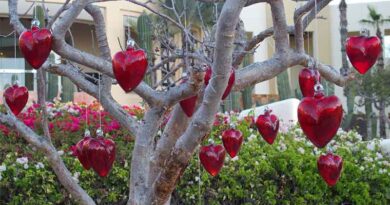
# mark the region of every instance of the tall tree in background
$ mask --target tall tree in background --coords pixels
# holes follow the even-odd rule
[[[371,91],[365,92],[366,96],[366,114],[372,113],[372,104],[378,109],[379,113],[379,133],[381,137],[386,137],[386,131],[387,117],[385,112],[386,106],[386,102],[385,97],[381,96],[376,96],[379,98],[376,98],[373,96]],[[375,29],[376,35],[380,40],[383,48],[383,41],[382,26],[386,23],[390,23],[390,18],[383,18],[382,14],[378,13],[374,7],[368,5],[369,14],[368,19],[363,19],[359,22],[368,25]],[[377,61],[376,67],[376,71],[372,69],[364,77],[367,78],[367,82],[371,82],[372,78],[373,72],[377,72],[378,76],[379,76],[383,73],[385,68],[384,57],[383,51]]]
[[[340,5],[339,3],[340,21],[340,30],[341,50],[342,66],[340,69],[340,73],[343,75],[347,75],[350,71],[350,69],[348,61],[345,47],[345,43],[348,37],[348,30],[347,9],[347,5],[345,0],[341,0]],[[344,96],[346,97],[347,103],[347,108],[346,106],[347,113],[344,118],[343,125],[344,130],[352,129],[352,119],[354,115],[355,98],[356,94],[356,88],[355,83],[349,82],[348,82],[346,86],[344,88]],[[365,133],[364,135],[367,139],[368,137],[368,133],[369,133],[371,137],[371,131]],[[372,121],[368,120],[366,121],[369,122],[371,128],[371,122]]]
[[[132,151],[132,157],[128,159],[130,166],[128,205],[168,204],[171,195],[197,148],[209,133],[215,117],[221,103],[221,98],[227,86],[231,68],[236,66],[236,77],[233,90],[239,90],[273,78],[290,67],[298,65],[307,67],[310,62],[315,62],[323,78],[342,87],[352,78],[339,74],[334,67],[323,64],[305,52],[303,35],[306,28],[320,10],[327,6],[331,0],[309,0],[294,12],[294,25],[288,25],[283,0],[198,0],[198,2],[207,3],[212,6],[217,2],[224,2],[217,20],[212,27],[214,31],[200,38],[191,34],[191,24],[182,20],[182,15],[173,4],[181,4],[183,0],[171,0],[170,5],[157,1],[149,1],[127,0],[130,6],[136,4],[157,15],[163,23],[159,25],[153,25],[154,30],[169,24],[180,32],[185,45],[179,53],[171,49],[168,56],[149,70],[162,70],[166,63],[180,62],[190,79],[167,90],[156,89],[143,82],[134,90],[147,104],[147,109],[142,120],[137,120],[126,112],[112,97],[111,86],[114,76],[112,68],[111,53],[106,36],[105,17],[95,1],[85,0],[65,1],[63,7],[53,16],[49,18],[47,27],[51,29],[54,42],[51,49],[65,60],[57,65],[48,61],[38,70],[38,93],[42,114],[43,135],[35,132],[12,114],[8,108],[6,112],[0,112],[0,121],[11,126],[18,131],[21,137],[45,155],[52,169],[59,181],[77,203],[84,205],[96,205],[95,201],[74,179],[51,141],[46,112],[45,95],[45,71],[66,77],[81,89],[99,100],[104,109],[135,137],[134,143],[128,146]],[[99,57],[80,50],[65,42],[65,33],[83,10],[92,16],[96,32],[96,43],[98,41]],[[256,34],[252,39],[242,40],[243,26],[239,19],[242,8],[258,3],[266,3],[270,5],[273,27]],[[257,62],[238,68],[246,55],[255,49],[258,44],[268,37],[273,37],[276,51],[272,57],[262,62]],[[10,22],[18,35],[27,29],[19,20],[18,0],[8,0]],[[197,110],[190,119],[184,114],[178,102],[194,95],[199,95]],[[77,65],[82,65],[101,73],[102,78],[96,79],[100,86],[88,81],[85,75]],[[212,67],[212,75],[208,86],[204,87],[204,63]],[[165,116],[170,111],[170,117],[161,135],[157,134]],[[166,44],[166,31],[159,32],[156,40]],[[296,47],[291,47],[289,43],[289,34],[296,36]],[[158,10],[159,6],[171,10],[174,15],[167,15]],[[169,42],[169,50],[175,42]],[[174,75],[173,71],[166,75]]]

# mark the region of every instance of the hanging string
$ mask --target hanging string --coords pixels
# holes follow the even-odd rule
[[[17,47],[16,43],[17,45],[17,40],[16,35],[17,35],[15,31],[14,33],[14,68],[17,69]],[[15,80],[16,81],[12,83],[15,85],[19,85],[18,78]]]
[[[319,51],[318,46],[319,38],[318,23],[318,16],[317,18],[318,13],[317,0],[315,0],[315,25],[316,41],[316,45],[315,50],[316,54],[315,52],[316,59],[319,58],[319,53],[318,53]]]
[[[38,19],[37,16],[37,6],[35,5],[34,8],[33,13],[34,11],[34,19],[37,20]],[[34,5],[35,3],[34,1]]]
[[[199,154],[198,155],[198,195],[199,205],[201,205],[201,166]],[[198,152],[200,152],[200,146],[198,146]]]
[[[126,50],[129,45],[129,43],[128,43],[131,39],[131,27],[130,18],[128,18],[127,21],[127,35]]]
[[[215,13],[215,22],[219,21],[218,20],[218,3],[214,3]]]
[[[102,131],[102,112],[100,103],[101,101],[101,75],[99,72],[98,81],[98,90],[99,106],[99,127],[98,131],[102,132],[100,133],[97,134],[103,134]]]

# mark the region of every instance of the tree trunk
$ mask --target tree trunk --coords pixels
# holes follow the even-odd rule
[[[385,101],[381,96],[379,100],[379,105],[378,109],[379,113],[379,136],[385,138],[386,138],[386,124],[387,118],[385,110],[386,108]],[[385,65],[384,64],[384,59],[383,52],[382,52],[379,57],[377,62],[377,66],[378,70],[377,71],[379,74],[383,72],[384,70]],[[378,25],[377,28],[376,34],[379,39],[380,39],[382,47],[383,49],[383,38],[382,33]]]
[[[371,100],[366,99],[365,102],[365,111],[366,115],[367,129],[367,133],[366,140],[371,140],[373,136],[372,133],[372,120],[371,115],[372,117],[372,105]]]
[[[340,23],[341,51],[342,63],[342,67],[339,72],[343,75],[347,75],[349,71],[349,66],[346,53],[345,44],[346,40],[348,36],[348,32],[347,25],[348,27],[347,14],[347,5],[345,1],[346,0],[342,0],[339,5],[340,17]],[[351,128],[351,122],[353,115],[355,96],[352,85],[351,84],[347,84],[344,88],[344,95],[347,99],[347,113],[344,120],[343,124],[343,128],[346,130]]]

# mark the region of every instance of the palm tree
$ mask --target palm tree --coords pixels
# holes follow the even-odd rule
[[[360,21],[363,25],[364,24],[368,25],[372,27],[376,30],[376,36],[380,39],[382,46],[383,44],[383,37],[381,29],[382,26],[387,23],[390,23],[390,18],[385,18],[381,15],[383,14],[378,13],[374,7],[370,6],[368,6],[369,14],[368,19],[363,19]],[[374,103],[375,107],[379,110],[380,135],[380,136],[385,137],[386,137],[386,127],[387,117],[385,111],[386,106],[385,101],[381,96],[378,100],[378,103]],[[377,66],[378,70],[376,71],[380,73],[385,69],[383,51],[382,53],[378,59]],[[371,102],[369,99],[370,104],[368,108],[366,104],[366,109],[367,111],[367,107],[369,112],[369,107],[371,107]],[[369,72],[368,75],[372,75]],[[369,77],[371,76],[366,76]]]

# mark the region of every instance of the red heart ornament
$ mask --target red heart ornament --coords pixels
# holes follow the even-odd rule
[[[19,38],[19,47],[21,52],[28,63],[35,69],[39,69],[49,56],[52,49],[52,34],[50,30],[43,28],[41,29],[36,26],[32,26],[31,30],[27,30],[23,32]]]
[[[233,68],[232,67],[229,79],[228,84],[223,94],[222,99],[223,100],[229,95],[234,84],[235,80],[235,72]],[[206,72],[204,78],[204,82],[206,86],[208,85],[212,75],[212,70],[210,66],[207,67]]]
[[[187,116],[188,117],[192,117],[192,116],[195,111],[196,102],[198,97],[197,95],[190,97],[184,100],[180,101],[180,105],[182,109]]]
[[[306,68],[305,68],[301,70],[299,74],[299,83],[302,94],[305,97],[310,97],[314,96],[314,88],[316,84],[320,82],[320,74],[317,70]]]
[[[343,160],[340,156],[334,155],[331,153],[327,153],[326,155],[322,155],[318,158],[317,163],[318,170],[321,176],[328,185],[329,186],[334,186],[337,182],[338,181],[341,174],[343,164]]]
[[[276,137],[278,133],[279,127],[279,121],[277,116],[272,114],[271,115],[272,110],[266,109],[263,115],[259,115],[256,121],[256,125],[258,129],[258,130],[265,141],[269,144],[273,144]]]
[[[314,97],[305,97],[300,103],[298,107],[298,120],[301,127],[304,133],[315,146],[321,148],[327,145],[335,135],[340,126],[342,118],[343,112],[342,104],[338,98],[334,95],[326,97],[320,92],[316,93]]]
[[[243,135],[241,131],[233,129],[227,129],[229,130],[225,130],[222,134],[222,139],[225,149],[229,155],[233,158],[237,155],[239,151],[243,141]]]
[[[19,87],[18,85],[14,85],[12,86],[7,88],[4,93],[3,95],[7,104],[14,115],[17,116],[23,109],[27,103],[28,101],[29,96],[28,89],[24,86]]]
[[[200,149],[199,155],[200,161],[202,165],[211,176],[216,176],[220,171],[223,165],[225,156],[225,150],[223,146],[221,145],[214,145],[213,144],[206,146],[202,146]]]
[[[182,109],[187,116],[188,117],[192,117],[193,113],[195,112],[195,108],[198,96],[196,95],[191,97],[190,97],[179,102]],[[188,79],[184,79],[181,83],[185,83]]]
[[[79,141],[76,145],[76,147],[74,155],[76,155],[80,162],[84,168],[84,169],[88,170],[91,168],[91,164],[89,160],[88,155],[89,143],[92,138],[90,137],[85,137]]]
[[[346,42],[346,52],[349,59],[354,68],[361,74],[365,74],[376,62],[380,55],[382,51],[381,43],[379,38],[375,36],[371,37],[361,36],[354,36],[348,38]]]
[[[91,166],[98,175],[102,177],[106,177],[110,171],[114,163],[116,154],[115,153],[115,144],[112,140],[101,137],[96,137],[98,138],[93,138],[89,141],[88,145],[87,157],[89,161]]]
[[[142,81],[147,70],[148,62],[146,53],[142,50],[136,50],[133,46],[128,46],[127,50],[116,53],[113,58],[112,62],[114,75],[117,81],[124,91],[128,93],[137,87]]]

